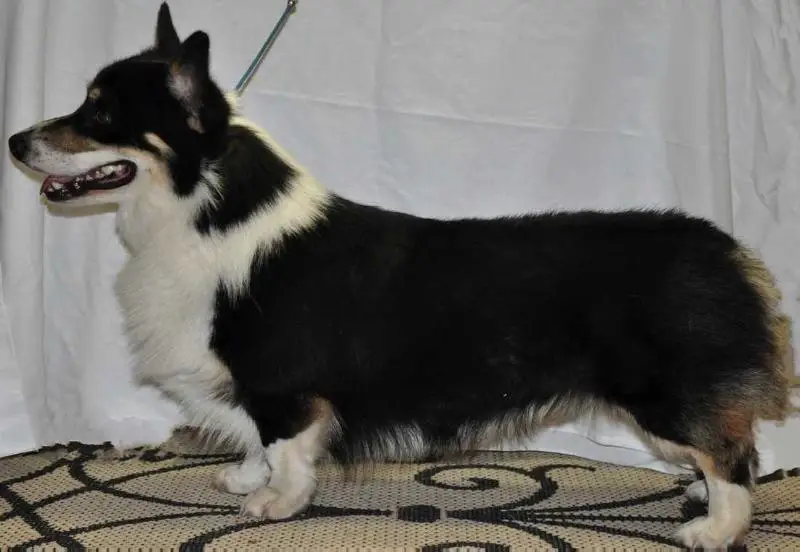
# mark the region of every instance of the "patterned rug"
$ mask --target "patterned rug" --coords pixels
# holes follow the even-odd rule
[[[610,549],[660,550],[674,548],[670,536],[678,524],[704,512],[706,507],[683,498],[686,477],[598,463],[568,456],[540,453],[483,453],[455,462],[427,464],[384,464],[362,482],[346,482],[336,466],[321,465],[319,490],[310,509],[294,519],[275,523],[238,516],[239,498],[210,489],[211,476],[221,465],[236,459],[228,453],[204,453],[181,438],[159,448],[138,450],[120,457],[108,447],[76,444],[0,459],[0,547],[82,550],[88,548],[202,550],[413,550],[425,551],[468,550],[472,551]],[[755,494],[756,512],[748,542],[750,550],[800,550],[800,470],[762,476]]]

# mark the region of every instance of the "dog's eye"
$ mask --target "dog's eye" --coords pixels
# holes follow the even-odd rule
[[[110,123],[111,119],[110,114],[104,111],[97,111],[94,116],[95,121],[102,124],[106,124]]]

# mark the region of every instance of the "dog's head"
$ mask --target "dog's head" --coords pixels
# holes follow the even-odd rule
[[[158,14],[155,44],[139,54],[115,62],[101,70],[89,84],[84,102],[71,114],[42,122],[12,136],[8,141],[12,156],[31,169],[46,175],[40,191],[49,201],[85,204],[119,202],[138,184],[152,181],[156,174],[180,196],[192,194],[205,160],[214,158],[222,148],[230,114],[229,103],[209,75],[209,37],[199,30],[181,42],[173,25],[168,6],[163,3]]]

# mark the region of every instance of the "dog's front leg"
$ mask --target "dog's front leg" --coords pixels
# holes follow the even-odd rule
[[[299,417],[292,420],[291,425],[301,429],[294,431],[290,437],[276,439],[266,447],[265,456],[271,470],[269,483],[251,492],[246,498],[242,506],[242,512],[247,515],[272,519],[283,519],[291,517],[305,509],[310,503],[317,485],[315,464],[325,449],[335,422],[330,404],[321,399],[313,399],[309,401],[298,400],[296,404],[304,404],[297,412]]]
[[[218,471],[212,484],[214,488],[221,491],[239,495],[246,495],[266,485],[270,477],[271,472],[264,448],[262,448],[247,454],[241,463],[230,465]]]

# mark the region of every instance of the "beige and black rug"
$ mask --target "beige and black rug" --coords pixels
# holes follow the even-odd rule
[[[642,469],[618,467],[566,456],[540,453],[484,453],[457,463],[411,464],[384,464],[362,483],[345,483],[338,469],[325,463],[321,468],[319,490],[312,506],[296,519],[276,523],[239,517],[239,499],[210,489],[211,477],[221,464],[235,460],[230,454],[204,454],[180,441],[155,450],[145,450],[118,458],[107,447],[73,444],[0,460],[0,548],[81,550],[85,549],[262,550],[418,550],[422,551],[477,550],[669,549],[674,546],[670,538],[677,525],[703,512],[705,508],[682,497],[688,479]],[[795,470],[761,477],[755,496],[756,512],[748,542],[750,550],[800,550],[800,473]]]

